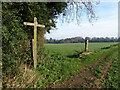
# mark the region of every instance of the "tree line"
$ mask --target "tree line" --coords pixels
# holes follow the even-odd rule
[[[72,37],[74,38],[70,38],[62,39],[58,40],[50,38],[51,39],[45,39],[45,43],[84,43],[86,39],[90,42],[118,42],[118,38],[116,37],[104,37],[106,38],[102,37],[92,37],[94,38],[86,37],[87,38],[79,37]]]

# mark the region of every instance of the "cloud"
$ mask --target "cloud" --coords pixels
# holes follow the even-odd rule
[[[92,26],[91,26],[88,24],[84,24],[83,27],[82,27],[80,32],[83,33],[84,33],[85,36],[82,37],[88,36],[91,37],[117,37],[118,33],[118,20],[109,20],[107,21],[101,21],[96,23]]]
[[[100,7],[96,10],[99,10],[95,13],[100,17],[97,22],[95,22],[93,26],[88,22],[86,23],[87,22],[83,22],[79,25],[78,25],[74,22],[68,23],[70,24],[65,23],[61,25],[62,24],[57,24],[58,30],[54,30],[50,32],[52,33],[44,35],[49,39],[49,38],[60,39],[74,37],[78,36],[85,37],[117,37],[118,35],[118,16],[117,3],[101,3]],[[87,21],[86,19],[83,21]]]
[[[119,0],[100,0],[100,2],[119,2]]]
[[[90,23],[85,23],[80,25],[82,26],[79,26],[73,23],[71,23],[67,26],[63,27],[60,27],[60,29],[56,31],[52,31],[51,34],[47,35],[47,37],[57,38],[58,39],[67,38],[79,36],[84,37],[117,37],[118,35],[118,20],[116,19],[111,19],[113,20],[101,21],[94,23],[93,27]]]

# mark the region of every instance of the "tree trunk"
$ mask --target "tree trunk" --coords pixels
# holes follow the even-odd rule
[[[44,42],[44,36],[46,32],[45,33],[45,29],[39,29],[38,32],[38,51],[43,48]]]

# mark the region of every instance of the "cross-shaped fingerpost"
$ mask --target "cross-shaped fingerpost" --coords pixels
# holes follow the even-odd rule
[[[34,23],[26,22],[24,22],[24,25],[34,26],[34,39],[32,39],[33,53],[34,66],[35,70],[37,66],[37,27],[44,28],[45,28],[45,25],[38,24],[37,22],[37,18],[35,16],[34,18]]]

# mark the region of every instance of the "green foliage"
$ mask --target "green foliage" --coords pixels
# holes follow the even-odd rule
[[[37,17],[38,21],[39,24],[43,24],[46,26],[46,30],[49,32],[50,29],[55,26],[56,23],[55,20],[58,16],[62,12],[66,6],[66,3],[61,3],[43,2],[35,2],[37,3],[29,2],[3,2],[2,5],[2,19],[3,23],[2,30],[2,61],[3,67],[2,65],[3,71],[3,87],[5,83],[5,78],[8,78],[8,75],[12,78],[19,73],[19,71],[18,67],[22,64],[26,64],[30,65],[33,64],[32,49],[31,44],[32,46],[31,41],[33,38],[33,26],[32,28],[28,26],[23,25],[23,22],[33,22],[34,17]]]
[[[27,38],[27,34],[25,34],[25,33],[20,27],[20,25],[17,25],[20,23],[16,22],[18,23],[14,23],[15,28],[14,26],[12,29],[11,31],[11,29],[8,25],[8,28],[7,26],[3,26],[2,35],[3,33],[2,42],[2,50],[3,48],[2,53],[3,51],[2,55],[3,65],[3,70],[9,68],[13,66],[15,67],[18,65],[15,65],[21,62],[25,63],[27,59],[28,61],[31,60],[31,56],[30,47],[29,40]],[[6,67],[7,66],[9,67]]]
[[[104,87],[105,88],[114,88],[118,89],[119,87],[120,81],[119,76],[119,72],[118,63],[119,65],[118,60],[118,51],[114,52],[108,59],[112,59],[113,61],[112,66],[108,68],[109,70],[109,72],[107,72],[107,76],[104,83],[102,84]]]
[[[24,48],[24,47],[26,44],[29,45],[30,41],[33,37],[33,28],[26,26],[22,25],[24,24],[22,23],[26,21],[33,22],[33,18],[36,17],[38,18],[38,23],[43,24],[46,26],[46,30],[49,31],[53,26],[54,28],[56,23],[55,20],[58,16],[56,15],[59,15],[64,10],[67,5],[66,3],[61,3],[43,2],[35,2],[37,3],[29,2],[3,2],[2,4],[2,8],[3,12],[2,13],[3,19],[2,36],[3,54],[3,63],[4,61],[6,62],[2,65],[4,66],[5,63],[11,61],[12,60],[16,60],[18,63],[18,60],[24,60],[24,63],[27,57],[31,57],[31,52],[33,52],[29,50],[31,50],[30,48],[32,47],[28,47]],[[22,49],[26,49],[24,50],[20,50],[20,48]],[[26,53],[26,57],[25,55],[22,55]],[[10,66],[10,63],[9,64]]]
[[[60,3],[56,2],[58,3],[48,2],[34,2],[36,3],[30,2],[12,2],[8,3],[3,3],[3,16],[5,17],[2,17],[6,19],[10,18],[13,19],[10,16],[12,16],[21,23],[24,24],[22,23],[26,21],[33,22],[33,18],[36,17],[37,17],[38,21],[38,23],[43,24],[46,26],[46,30],[49,31],[51,28],[56,26],[55,23],[56,25],[55,19],[59,16],[57,15],[61,14],[66,7],[67,5],[67,3],[63,2],[64,3]],[[24,27],[24,29],[27,33],[31,35],[31,29],[27,27]],[[8,11],[9,12],[9,16],[5,16],[8,15]],[[13,22],[13,21],[14,20],[10,21]],[[4,19],[3,22],[5,21]]]

